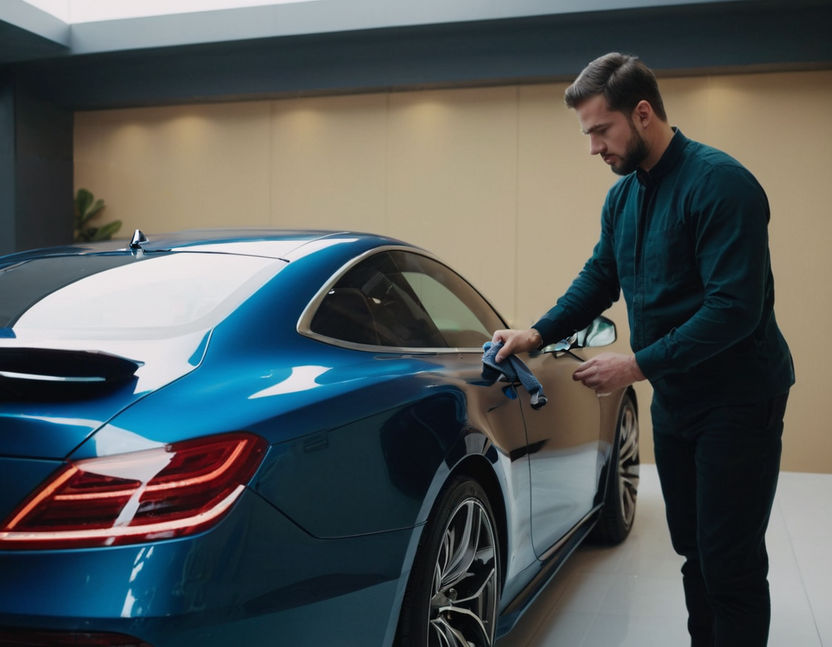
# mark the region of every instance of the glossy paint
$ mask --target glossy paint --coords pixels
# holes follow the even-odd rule
[[[144,362],[139,378],[102,398],[74,402],[0,402],[0,519],[4,518],[63,461],[114,455],[229,431],[249,431],[269,441],[267,456],[230,513],[211,529],[195,536],[134,545],[67,550],[4,550],[0,541],[0,627],[120,632],[143,639],[155,647],[182,645],[392,645],[404,590],[421,533],[440,490],[453,473],[463,472],[481,481],[494,507],[503,554],[502,632],[508,629],[556,567],[591,527],[600,504],[621,392],[602,399],[566,378],[577,361],[574,355],[546,353],[523,357],[542,380],[551,404],[533,411],[527,394],[514,384],[483,381],[480,349],[358,349],[304,335],[303,314],[354,260],[377,249],[393,248],[425,253],[396,240],[353,233],[251,231],[247,232],[198,232],[151,240],[140,253],[254,254],[275,259],[275,275],[215,326],[151,343],[87,339],[65,342],[12,336],[0,338],[0,348],[37,343],[112,352]],[[98,252],[101,247],[37,251],[34,255]],[[0,264],[25,262],[30,256],[18,254]]]

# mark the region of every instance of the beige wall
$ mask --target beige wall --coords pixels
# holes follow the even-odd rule
[[[615,178],[601,161],[588,156],[588,141],[580,132],[575,116],[562,105],[563,84],[421,91],[77,113],[75,131],[75,186],[88,188],[107,202],[104,219],[123,219],[125,236],[138,226],[148,233],[207,226],[274,226],[359,229],[394,235],[431,249],[473,281],[516,326],[529,325],[566,288],[591,251],[598,234],[599,210],[605,192]],[[792,471],[832,472],[832,444],[828,440],[829,425],[819,409],[825,398],[832,296],[827,280],[832,274],[832,210],[825,195],[832,171],[832,71],[663,79],[661,83],[671,121],[691,137],[722,148],[745,162],[767,189],[772,205],[771,244],[776,279],[778,318],[795,355],[798,378],[787,415],[783,467]],[[648,407],[650,388],[640,384],[644,459],[652,460]],[[611,311],[620,328],[623,350],[627,336],[625,312],[620,302]]]

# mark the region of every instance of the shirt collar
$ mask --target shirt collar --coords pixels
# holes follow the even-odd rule
[[[637,179],[642,186],[647,187],[655,186],[666,175],[675,167],[681,156],[684,148],[688,140],[678,128],[674,126],[673,128],[674,134],[667,148],[657,163],[648,171],[639,168],[636,172]]]

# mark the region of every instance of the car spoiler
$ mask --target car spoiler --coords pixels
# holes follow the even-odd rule
[[[131,381],[142,362],[97,351],[90,351],[17,347],[13,348],[0,348],[0,400],[19,399],[33,399],[40,400],[67,397],[73,398],[98,395]]]

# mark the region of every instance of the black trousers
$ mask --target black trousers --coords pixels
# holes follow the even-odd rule
[[[765,537],[778,478],[784,415],[787,398],[786,394],[756,403],[717,407],[691,415],[680,414],[680,409],[661,405],[655,398],[652,407],[655,458],[666,507],[667,519],[674,550],[685,558],[682,573],[692,647],[764,647],[767,643],[771,615]]]

